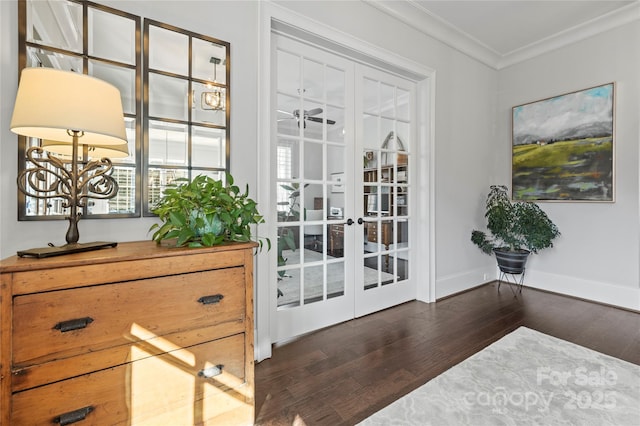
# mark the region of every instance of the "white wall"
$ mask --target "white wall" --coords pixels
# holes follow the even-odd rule
[[[562,234],[552,248],[530,258],[525,284],[535,287],[640,310],[639,243],[639,173],[640,61],[640,20],[502,70],[498,74],[499,89],[498,134],[492,149],[499,160],[500,180],[509,183],[510,175],[509,167],[511,120],[511,107],[540,99],[611,82],[616,83],[615,104],[615,203],[540,203],[542,207],[558,226]]]

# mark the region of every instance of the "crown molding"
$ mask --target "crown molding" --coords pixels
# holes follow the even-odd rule
[[[541,40],[502,56],[496,67],[498,70],[535,57],[559,48],[569,45],[629,23],[640,20],[640,2],[635,2],[604,15]]]
[[[503,55],[499,53],[423,8],[412,0],[363,0],[364,2],[397,19],[417,30],[471,57],[488,66],[497,70],[513,65],[617,27],[640,19],[640,0],[577,26],[570,28],[524,47]]]

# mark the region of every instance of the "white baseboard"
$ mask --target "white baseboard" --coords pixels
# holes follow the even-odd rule
[[[524,286],[566,295],[632,310],[640,311],[640,287],[635,288],[617,285],[568,276],[552,274],[528,269],[524,281]],[[497,268],[479,268],[467,272],[436,278],[436,300],[483,284],[497,279]]]
[[[436,293],[435,291],[436,300],[483,284],[497,279],[496,268],[492,267],[480,268],[458,274],[453,274],[436,279]]]
[[[524,282],[525,286],[563,294],[610,305],[618,306],[623,308],[640,311],[640,288],[629,287],[594,281],[568,276],[552,274],[533,270],[527,270]]]

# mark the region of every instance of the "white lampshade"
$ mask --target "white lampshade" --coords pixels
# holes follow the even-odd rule
[[[118,145],[91,145],[87,146],[88,153],[88,157],[96,159],[107,157],[111,159],[116,158],[125,158],[129,156],[128,145],[126,142]],[[72,144],[70,143],[54,141],[44,139],[41,143],[41,147],[45,150],[52,153],[67,156],[72,156]],[[79,157],[81,157],[84,152],[81,146],[79,149]]]
[[[38,68],[25,68],[22,72],[10,127],[13,132],[21,135],[72,143],[72,136],[66,131],[71,130],[84,132],[77,143],[95,145],[118,145],[127,141],[121,100],[119,90],[113,85],[88,75],[48,68]]]

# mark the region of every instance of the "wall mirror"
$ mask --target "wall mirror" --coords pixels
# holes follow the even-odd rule
[[[216,179],[224,180],[229,164],[229,78],[230,47],[228,43],[151,20],[145,20],[144,27],[145,62],[144,79],[146,83],[144,88],[145,118],[145,156],[148,160],[145,166],[145,175],[148,179],[147,190],[144,200],[144,214],[148,214],[160,197],[164,189],[178,178],[192,178],[198,175],[208,175]]]
[[[110,218],[152,215],[151,210],[165,188],[177,178],[191,178],[202,173],[222,180],[229,169],[230,137],[228,126],[230,119],[230,44],[225,42],[84,0],[19,0],[19,70],[28,67],[48,67],[89,74],[113,84],[120,90],[129,145],[129,156],[125,158],[111,158],[115,166],[113,174],[119,185],[118,195],[114,199],[94,201],[82,211],[82,216],[92,218]],[[18,191],[18,220],[63,219],[68,213],[56,199],[43,200],[27,196]],[[46,145],[47,141],[19,136],[18,173],[26,167],[25,152],[29,147]]]
[[[92,75],[113,84],[120,90],[129,145],[127,157],[121,158],[109,154],[114,164],[113,176],[120,186],[116,198],[104,200],[92,200],[82,211],[83,217],[132,217],[140,215],[140,154],[141,116],[140,52],[141,38],[140,31],[141,23],[139,17],[93,3],[68,0],[19,0],[19,70],[28,67],[47,67]],[[69,214],[59,199],[39,199],[18,193],[19,220],[62,219]],[[19,141],[19,172],[26,167],[25,152],[31,146],[46,146],[48,141],[20,136]],[[42,181],[43,188],[49,183]]]

